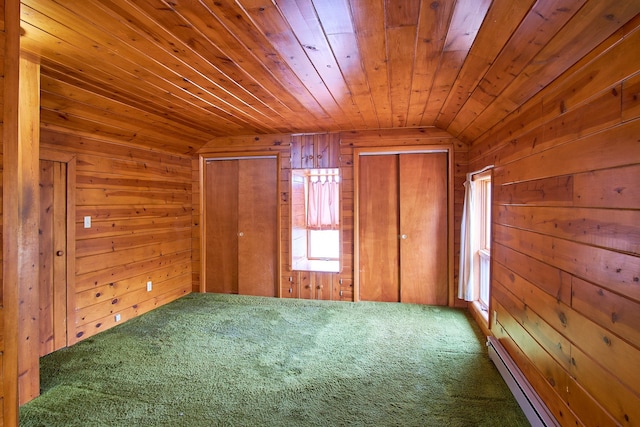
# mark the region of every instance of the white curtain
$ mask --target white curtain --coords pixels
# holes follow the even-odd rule
[[[323,175],[319,176],[313,176],[309,181],[308,190],[307,213],[307,228],[317,230],[335,230],[339,228],[339,188],[338,177],[331,175]]]
[[[458,293],[458,297],[467,301],[475,301],[478,297],[479,290],[474,281],[474,273],[473,269],[474,265],[473,259],[477,250],[475,243],[474,232],[471,222],[474,210],[474,201],[475,185],[472,178],[473,174],[469,173],[464,184],[465,190],[465,194],[461,226],[460,255]]]

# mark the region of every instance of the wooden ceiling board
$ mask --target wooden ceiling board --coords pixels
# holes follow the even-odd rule
[[[384,0],[350,0],[353,20],[357,38],[357,45],[363,62],[364,72],[372,99],[376,115],[378,128],[387,128],[392,127],[392,114],[389,89],[389,78],[387,66]]]
[[[224,109],[230,114],[239,116],[244,120],[258,124],[271,125],[273,112],[268,106],[246,89],[234,82],[234,76],[229,76],[218,66],[202,57],[200,53],[166,30],[156,22],[142,10],[138,8],[138,4],[146,4],[146,2],[130,2],[126,9],[122,9],[111,2],[101,2],[114,12],[115,17],[123,17],[126,24],[127,31],[119,35],[120,40],[155,58],[171,58],[171,61],[163,61],[161,65],[165,65],[182,80],[191,84],[198,88],[198,94],[204,98],[208,96],[213,98],[215,104],[222,104]],[[276,127],[270,127],[270,131],[274,131]],[[149,52],[146,48],[155,49]]]
[[[59,114],[63,111],[66,118],[73,117],[83,118],[94,122],[96,129],[102,125],[108,125],[127,129],[136,134],[141,133],[164,144],[171,143],[177,147],[183,144],[185,138],[194,141],[206,141],[211,135],[195,131],[191,128],[138,109],[78,88],[47,76],[43,75],[41,79],[41,90],[43,94],[41,102],[41,110],[51,110],[52,114]]]
[[[262,30],[264,36],[273,48],[273,50],[278,52],[284,62],[302,84],[307,89],[314,99],[322,108],[333,119],[337,126],[349,128],[350,124],[348,116],[339,104],[313,63],[307,55],[306,50],[312,50],[315,46],[306,46],[299,43],[293,31],[276,6],[266,2],[265,5],[248,8],[243,7],[244,11],[254,24]]]
[[[192,116],[215,117],[222,121],[241,123],[240,118],[224,110],[229,107],[221,103],[213,103],[197,93],[185,82],[183,77],[169,71],[167,67],[140,51],[87,23],[87,21],[61,7],[44,9],[48,16],[23,5],[23,11],[26,9],[34,25],[25,31],[30,35],[41,31],[42,41],[48,34],[49,40],[39,45],[44,47],[39,54],[49,58],[58,58],[58,62],[84,76],[91,79],[93,75],[105,75],[104,81],[110,88],[130,85],[128,90],[137,94],[141,89],[165,99],[164,108],[184,102],[191,112]],[[99,22],[108,22],[109,18],[101,13],[100,7],[92,10]],[[73,19],[79,22],[73,29],[59,23]],[[53,28],[51,33],[40,30],[42,28]],[[90,3],[81,2],[84,6]],[[89,59],[86,52],[90,52]],[[84,9],[79,6],[77,10]]]
[[[562,28],[584,3],[585,0],[538,0],[506,43],[485,75],[476,87],[470,97],[474,102],[465,104],[456,117],[456,122],[468,123],[479,116],[486,107],[490,105],[531,61],[557,32]],[[506,108],[512,109],[518,106],[513,105]],[[455,123],[452,128],[458,127]]]
[[[277,3],[282,16],[289,24],[295,40],[286,40],[294,46],[302,46],[304,55],[316,71],[321,82],[348,120],[342,125],[347,129],[364,128],[365,122],[352,96],[346,81],[337,62],[327,37],[324,32],[311,0],[282,0]],[[278,51],[287,51],[288,47],[282,46]]]
[[[133,4],[129,2],[130,6],[125,9],[120,9],[115,5],[111,5],[114,20],[120,18],[125,25],[121,25],[122,33],[110,33],[119,39],[121,43],[134,49],[130,57],[138,58],[148,56],[155,60],[147,64],[139,63],[142,67],[155,71],[160,79],[169,74],[169,83],[179,91],[175,94],[181,97],[188,96],[196,100],[196,104],[208,111],[212,111],[232,121],[238,120],[244,123],[250,123],[262,132],[273,132],[277,130],[272,124],[271,116],[263,104],[256,102],[249,92],[243,90],[216,67],[205,61],[194,51],[185,46],[181,42],[152,21]],[[117,24],[105,26],[112,29]],[[161,62],[154,58],[164,58]],[[208,70],[207,74],[200,70]],[[170,87],[169,91],[176,91]]]
[[[280,89],[273,94],[282,98],[283,93],[290,94],[297,102],[301,103],[304,110],[300,113],[286,118],[293,125],[301,119],[311,119],[313,123],[331,127],[337,127],[335,119],[328,114],[326,110],[313,95],[312,89],[305,86],[296,73],[288,64],[283,53],[277,51],[266,36],[264,29],[255,26],[255,22],[247,15],[248,12],[231,1],[222,0],[213,2],[206,2],[213,16],[219,20],[231,37],[237,40],[244,49],[236,56],[244,58],[242,64],[258,76],[269,74],[280,83]],[[262,22],[269,22],[265,17]],[[271,3],[265,2],[268,7]],[[301,55],[298,59],[304,58]]]
[[[426,104],[421,125],[434,125],[438,115],[448,96],[473,44],[491,3],[491,0],[458,0],[455,4],[455,8],[448,29],[447,34],[435,80],[428,100]]]
[[[411,94],[407,124],[408,127],[419,126],[423,123],[423,116],[430,95],[441,58],[441,53],[447,36],[447,32],[453,11],[454,1],[433,2],[429,0],[422,0],[418,24],[418,31],[416,45],[414,72],[412,83]]]
[[[477,37],[470,51],[467,59],[464,63],[442,108],[438,114],[436,121],[437,126],[445,129],[449,126],[485,75],[504,46],[530,10],[536,0],[513,2],[493,2],[490,7]],[[490,27],[490,31],[485,29]]]
[[[182,40],[184,44],[188,46],[227,75],[234,83],[252,95],[272,111],[272,116],[280,117],[280,125],[292,114],[297,114],[303,127],[310,126],[314,122],[305,118],[306,108],[297,98],[284,89],[281,83],[265,64],[256,61],[252,64],[251,59],[255,58],[253,50],[249,49],[231,34],[227,30],[210,10],[199,2],[191,2],[188,8],[176,3],[172,9],[164,8],[161,13],[155,13],[155,17],[158,22]],[[157,6],[148,1],[142,1],[135,3],[151,15]],[[292,129],[290,124],[285,130]]]
[[[42,127],[67,130],[85,136],[95,132],[138,146],[192,154],[216,138],[355,130],[374,132],[378,129],[415,128],[434,125],[465,142],[472,143],[565,72],[640,13],[640,0],[520,0],[513,2],[471,0],[21,0],[22,49],[40,57],[44,85],[42,93]]]

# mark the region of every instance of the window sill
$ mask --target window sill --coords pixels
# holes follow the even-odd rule
[[[470,303],[468,307],[470,313],[476,322],[480,327],[485,336],[491,335],[489,324],[489,317],[487,308],[482,306],[478,301],[473,301],[475,302]]]
[[[308,260],[304,259],[297,262],[292,266],[292,271],[302,271],[338,273],[340,269],[339,261],[312,260]]]

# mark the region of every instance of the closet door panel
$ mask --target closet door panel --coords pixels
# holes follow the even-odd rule
[[[206,292],[221,293],[238,293],[238,239],[237,235],[238,201],[238,178],[239,164],[238,160],[217,160],[206,163],[206,234]]]
[[[237,254],[239,261],[238,290],[242,295],[276,296],[277,234],[277,204],[278,200],[277,189],[277,160],[273,158],[261,158],[240,161],[238,185],[238,250]]]
[[[359,179],[359,264],[360,296],[361,300],[395,302],[399,301],[400,284],[399,280],[398,219],[398,165],[397,156],[393,155],[360,156]]]
[[[447,190],[447,153],[420,153],[418,154],[400,154],[400,185],[400,217],[401,301],[410,303],[446,305],[448,301],[448,267]]]

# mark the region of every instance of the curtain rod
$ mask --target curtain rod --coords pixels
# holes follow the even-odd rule
[[[471,176],[479,174],[484,172],[492,168],[494,168],[494,165],[489,165],[477,171],[468,173],[469,176]]]

